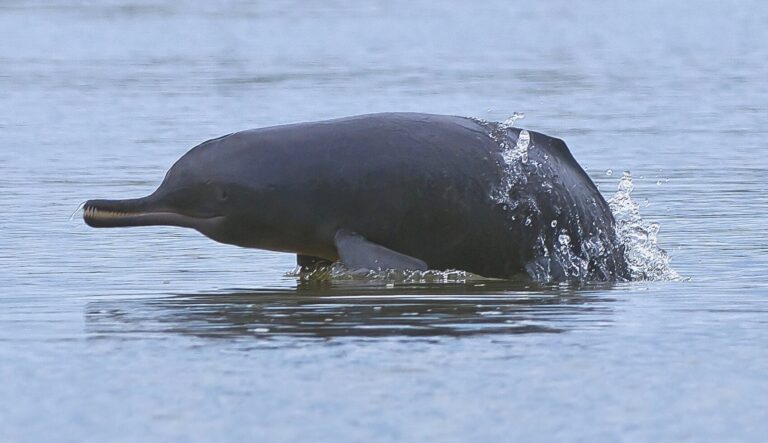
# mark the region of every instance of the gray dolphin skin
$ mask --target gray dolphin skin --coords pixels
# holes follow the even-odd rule
[[[190,150],[171,167],[158,189],[146,197],[126,200],[88,200],[83,209],[84,222],[93,227],[121,227],[167,225],[191,228],[218,242],[250,248],[296,253],[300,265],[340,261],[350,269],[457,269],[495,278],[530,278],[541,281],[581,280],[611,281],[628,279],[623,249],[616,237],[612,212],[592,181],[576,162],[563,141],[538,133],[463,117],[410,113],[383,113],[316,122],[284,125],[238,132],[204,142]],[[522,145],[526,152],[516,157],[509,153]]]

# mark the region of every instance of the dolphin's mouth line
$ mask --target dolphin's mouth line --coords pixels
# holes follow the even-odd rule
[[[83,219],[90,227],[123,227],[146,226],[165,225],[198,228],[207,223],[217,221],[224,218],[220,215],[202,216],[191,216],[168,211],[125,211],[114,209],[103,209],[93,205],[86,205],[83,209]]]

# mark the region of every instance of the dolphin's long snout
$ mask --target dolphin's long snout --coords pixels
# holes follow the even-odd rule
[[[173,205],[169,203],[167,195],[156,192],[146,197],[134,199],[116,200],[88,200],[83,207],[83,219],[88,226],[99,228],[148,226],[156,226],[160,225],[185,227],[199,229],[207,229],[224,217],[216,214],[208,215],[192,215],[182,213],[175,209]]]
[[[83,208],[83,218],[86,224],[92,227],[119,227],[142,226],[163,224],[157,216],[166,213],[155,205],[150,196],[142,198],[119,200],[110,200],[100,199],[87,201]]]

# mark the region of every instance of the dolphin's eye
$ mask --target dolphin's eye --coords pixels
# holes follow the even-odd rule
[[[228,199],[228,193],[226,189],[220,187],[218,188],[217,189],[217,196],[219,200],[224,201]]]

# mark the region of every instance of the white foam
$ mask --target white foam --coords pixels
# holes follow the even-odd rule
[[[612,212],[616,221],[616,232],[619,240],[625,249],[625,257],[632,280],[654,281],[675,280],[683,279],[671,266],[671,258],[667,252],[658,245],[658,235],[661,224],[644,220],[640,213],[640,205],[632,199],[631,195],[634,189],[634,185],[629,171],[624,171],[618,184],[616,193],[608,200]]]

